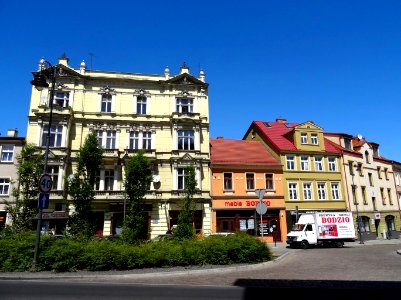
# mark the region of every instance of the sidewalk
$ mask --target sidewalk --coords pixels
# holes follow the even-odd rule
[[[395,244],[400,244],[400,250],[397,250],[397,253],[401,255],[401,238],[397,238],[399,239],[383,239],[367,240],[362,242],[364,243],[360,243],[357,239],[355,242],[347,242],[343,245],[346,247],[357,247],[366,245]],[[284,254],[291,250],[291,248],[286,248],[289,246],[284,242],[273,244],[275,243],[270,243],[266,244],[271,248],[273,255],[279,257]]]

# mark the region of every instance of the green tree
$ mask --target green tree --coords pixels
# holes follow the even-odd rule
[[[191,166],[186,167],[184,172],[185,176],[184,178],[185,188],[185,196],[183,200],[183,205],[178,217],[177,223],[177,227],[174,231],[175,237],[179,239],[189,239],[194,237],[193,219],[195,208],[195,202],[193,196],[198,192],[197,183],[195,176],[195,169],[193,165],[189,165]]]
[[[129,159],[126,168],[124,185],[125,184],[127,207],[122,234],[123,240],[128,243],[133,244],[147,239],[147,219],[143,208],[144,200],[147,191],[149,190],[152,179],[152,172],[149,159],[144,156],[144,151],[142,150]]]
[[[15,204],[10,202],[6,204],[8,212],[9,212],[12,218],[12,230],[19,232],[34,229],[33,217],[39,212],[37,206],[39,193],[38,188],[39,178],[43,172],[44,164],[44,159],[42,151],[37,147],[34,144],[28,143],[22,149],[20,153],[17,157],[17,167],[18,181],[17,188],[13,188],[12,193],[13,197],[17,200]]]
[[[68,220],[68,233],[78,238],[89,238],[93,236],[95,232],[95,216],[92,210],[92,203],[95,196],[94,186],[95,182],[96,174],[99,169],[104,151],[104,150],[98,147],[98,140],[96,134],[93,132],[87,136],[83,145],[80,149],[77,156],[77,166],[76,171],[69,181],[67,181],[67,193],[71,198],[75,210]]]

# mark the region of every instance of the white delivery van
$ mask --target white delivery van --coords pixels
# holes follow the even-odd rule
[[[310,213],[302,214],[297,222],[294,226],[291,232],[287,233],[287,244],[291,247],[299,247],[306,249],[311,245],[317,245],[337,247],[343,247],[344,242],[354,242],[356,237],[354,223],[352,213],[348,212],[316,212],[314,213]]]

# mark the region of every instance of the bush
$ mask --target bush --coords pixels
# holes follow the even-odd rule
[[[46,271],[61,272],[83,270],[92,271],[125,270],[144,268],[201,265],[223,265],[239,263],[256,263],[271,260],[272,256],[270,249],[262,242],[254,237],[244,234],[235,234],[227,236],[210,236],[202,239],[170,240],[164,240],[144,243],[136,246],[124,243],[120,240],[96,239],[88,241],[76,240],[68,237],[58,238],[43,236],[41,239],[40,250],[37,267],[37,271]],[[0,238],[0,271],[27,271],[31,269],[35,240],[35,233],[17,234],[5,235]]]

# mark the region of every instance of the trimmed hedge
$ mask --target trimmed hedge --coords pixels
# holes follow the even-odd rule
[[[114,241],[99,239],[88,241],[77,241],[67,237],[57,238],[41,236],[40,252],[36,269],[40,271],[67,272],[82,270],[92,271],[125,270],[144,268],[203,265],[225,265],[243,263],[257,263],[272,260],[272,255],[270,249],[267,245],[254,237],[241,233],[227,236],[209,236],[199,240],[172,240],[149,242],[136,246],[125,244],[118,240]],[[6,235],[0,238],[0,272],[27,271],[31,269],[35,240],[35,233],[18,234]]]

